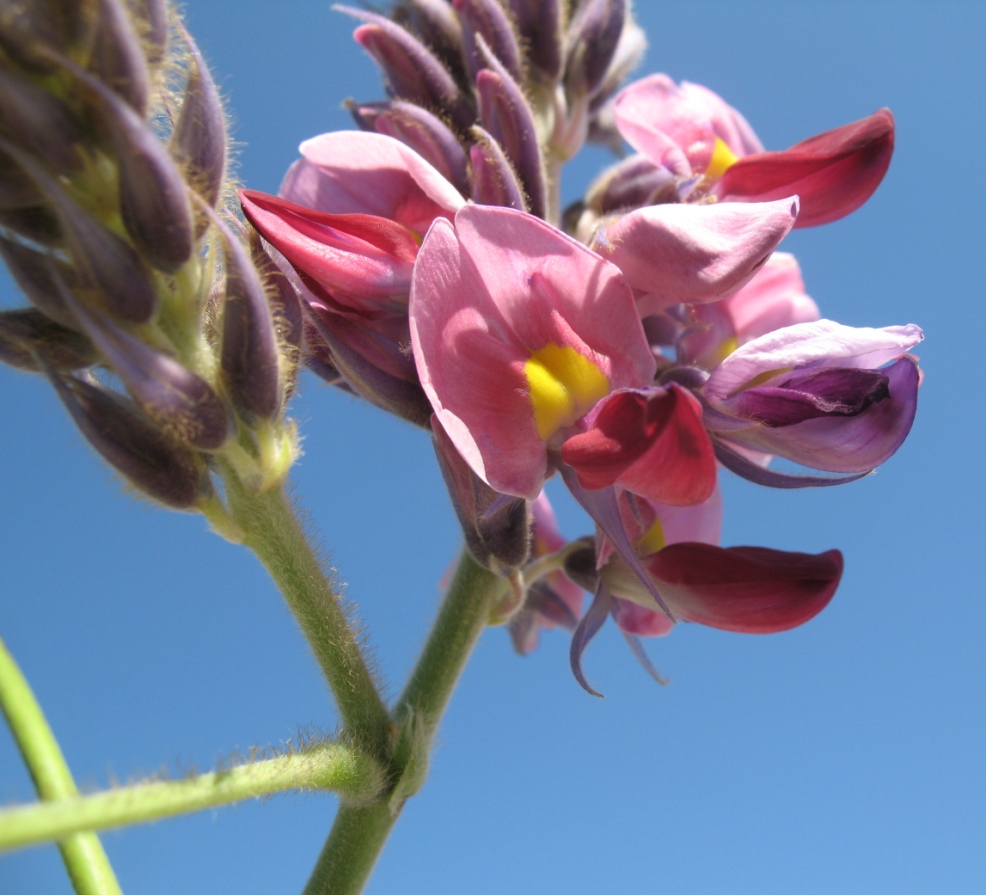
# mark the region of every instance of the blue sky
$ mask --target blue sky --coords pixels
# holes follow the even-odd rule
[[[986,890],[986,817],[983,538],[983,420],[973,367],[984,342],[983,283],[984,8],[975,3],[729,3],[637,4],[651,47],[638,75],[658,71],[708,85],[745,114],[767,147],[777,149],[888,105],[897,116],[897,150],[887,178],[868,205],[842,221],[788,238],[823,314],[851,325],[921,324],[928,338],[919,350],[926,376],[916,426],[901,451],[874,476],[852,485],[810,492],[772,492],[725,475],[725,543],[846,553],[847,572],[831,607],[804,628],[772,637],[747,637],[686,625],[647,647],[672,684],[660,689],[639,669],[615,630],[605,629],[585,654],[586,673],[607,698],[586,696],[568,672],[566,636],[548,634],[536,655],[516,657],[503,630],[486,631],[445,719],[428,784],[406,809],[368,892],[587,893],[974,893]],[[255,560],[209,534],[201,518],[164,512],[130,497],[82,442],[44,382],[4,368],[0,478],[0,632],[32,680],[81,785],[91,789],[146,773],[206,769],[233,750],[284,742],[299,728],[332,730],[332,705],[293,622]],[[457,551],[458,530],[424,435],[309,378],[292,409],[306,440],[293,480],[359,610],[392,693],[406,676],[439,600],[437,582]],[[301,139],[350,125],[340,100],[380,98],[375,69],[350,38],[353,23],[321,2],[260,3],[188,0],[187,18],[231,104],[245,184],[274,192]],[[300,891],[332,818],[332,797],[283,797],[109,834],[103,839],[127,893]],[[53,847],[0,857],[0,891],[26,895],[70,892]],[[9,738],[0,730],[0,804],[33,797]],[[564,197],[577,197],[606,157],[598,151],[565,170]],[[591,530],[579,510],[560,500],[563,529],[574,538]],[[0,305],[19,303],[4,281]]]

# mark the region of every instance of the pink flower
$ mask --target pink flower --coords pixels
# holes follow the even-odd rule
[[[834,550],[815,555],[752,547],[718,548],[722,501],[717,490],[705,503],[689,507],[675,508],[645,502],[624,494],[620,503],[625,527],[649,579],[673,615],[672,619],[653,599],[652,592],[601,535],[598,539],[598,582],[593,601],[574,633],[570,656],[574,674],[582,687],[598,696],[585,679],[581,666],[582,651],[610,614],[644,664],[656,676],[636,638],[667,635],[678,620],[741,633],[776,633],[801,625],[817,615],[832,599],[841,577],[843,565],[841,552]]]
[[[889,110],[882,109],[867,118],[811,137],[782,152],[766,152],[744,118],[714,93],[701,86],[685,82],[679,87],[665,74],[655,74],[629,85],[617,96],[614,107],[617,125],[624,138],[655,165],[668,170],[679,181],[681,191],[695,190],[694,196],[712,195],[720,200],[767,201],[798,194],[803,204],[796,227],[814,226],[834,221],[854,211],[867,200],[881,182],[890,162],[894,144],[894,119]]]

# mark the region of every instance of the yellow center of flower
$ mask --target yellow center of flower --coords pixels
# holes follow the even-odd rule
[[[569,346],[561,346],[552,343],[533,353],[524,367],[539,436],[546,441],[560,429],[572,424],[591,409],[610,389],[609,380],[596,364]]]
[[[710,160],[705,172],[705,177],[713,181],[719,179],[725,172],[730,167],[738,160],[737,156],[722,139],[717,137],[715,142]]]
[[[660,519],[656,518],[654,522],[645,534],[635,542],[634,547],[638,556],[643,557],[650,556],[658,552],[666,546],[666,539]]]

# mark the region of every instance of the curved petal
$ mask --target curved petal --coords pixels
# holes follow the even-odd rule
[[[665,204],[641,208],[619,217],[597,231],[591,247],[619,267],[630,285],[645,296],[638,302],[641,316],[654,314],[676,304],[715,301],[742,287],[760,268],[794,224],[798,211],[797,197],[759,205],[723,202],[709,205]]]
[[[700,503],[709,497],[715,485],[716,470],[713,449],[701,421],[701,409],[685,390],[673,385],[667,389],[619,392],[600,401],[589,429],[569,438],[562,447],[562,460],[576,471],[581,485],[586,489],[595,490],[616,484],[651,501],[679,506]]]
[[[911,357],[904,357],[891,366],[880,370],[888,379],[889,398],[870,405],[862,414],[846,417],[821,417],[781,428],[760,426],[729,433],[728,439],[749,447],[778,455],[808,467],[841,473],[865,473],[883,463],[897,451],[909,432],[915,417],[920,376],[916,362]]]
[[[391,219],[422,235],[436,217],[451,218],[465,203],[464,198],[433,166],[409,147],[395,139],[381,134],[355,131],[342,131],[320,135],[301,143],[300,150],[303,157],[290,168],[278,193],[285,198],[304,206],[336,214],[365,213]]]
[[[711,374],[704,388],[704,395],[714,404],[725,400],[755,380],[763,382],[767,375],[814,364],[872,370],[900,357],[924,339],[921,329],[913,324],[880,328],[849,327],[827,319],[787,327],[767,334],[742,346],[725,358]]]
[[[416,263],[410,305],[412,347],[422,383],[447,433],[476,473],[499,492],[536,499],[547,471],[546,444],[538,430],[526,367],[533,354],[550,345],[563,346],[595,368],[611,388],[637,387],[652,381],[655,366],[631,295],[617,269],[543,221],[510,209],[471,205],[458,213],[454,227],[439,219],[429,232]]]
[[[889,109],[882,109],[867,118],[823,133],[797,144],[786,151],[758,153],[739,160],[726,170],[714,189],[719,198],[736,201],[765,201],[796,193],[802,197],[802,209],[796,227],[816,226],[840,219],[860,207],[878,187],[889,166],[894,146],[894,119]]]
[[[721,548],[706,544],[680,543],[671,545],[649,558],[645,564],[663,594],[682,620],[694,622],[720,629],[745,633],[772,633],[796,627],[818,614],[832,599],[841,577],[843,564],[841,552],[834,550],[818,555],[786,552],[756,547]]]

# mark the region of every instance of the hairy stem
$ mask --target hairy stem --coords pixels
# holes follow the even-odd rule
[[[265,492],[252,491],[244,486],[234,472],[226,470],[226,492],[231,518],[243,529],[245,545],[253,551],[269,572],[299,624],[335,697],[347,735],[352,741],[382,760],[387,760],[394,727],[362,652],[359,640],[333,581],[326,576],[324,567],[280,486]]]
[[[183,780],[149,782],[79,797],[74,791],[57,800],[12,808],[0,812],[0,849],[12,849],[63,838],[80,832],[137,824],[221,806],[251,798],[292,790],[325,790],[337,792],[345,799],[365,803],[376,797],[385,785],[385,773],[375,759],[343,745],[326,743],[313,746],[300,752],[245,764]]]
[[[480,567],[467,552],[463,550],[454,578],[449,587],[437,619],[415,668],[395,709],[394,717],[402,726],[396,749],[393,772],[395,784],[389,800],[366,807],[341,805],[334,824],[303,895],[357,895],[363,888],[407,798],[420,788],[426,772],[427,758],[435,732],[461,673],[487,623],[492,608],[506,586],[505,581]]]
[[[0,705],[40,798],[46,800],[68,799],[77,796],[76,786],[57,741],[28,683],[4,644],[0,639]],[[59,849],[77,895],[121,895],[121,890],[106,854],[97,836],[90,832],[71,834],[67,831],[59,836]]]

